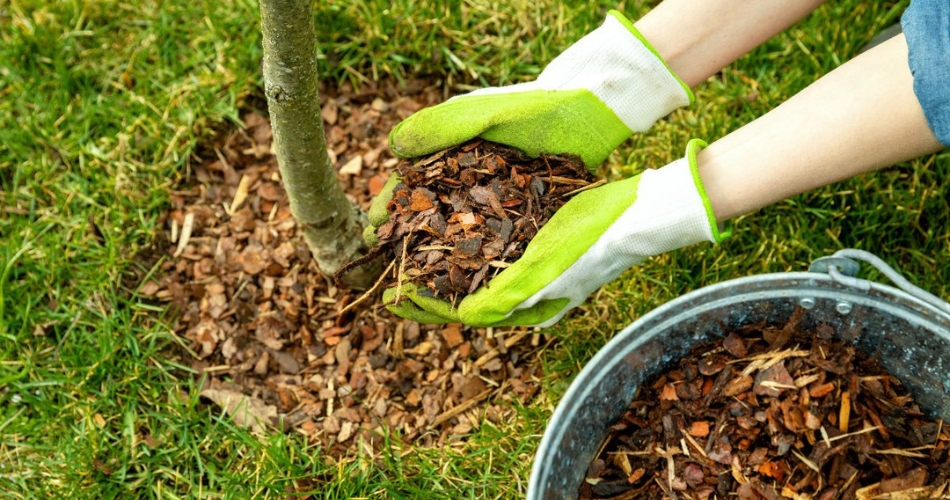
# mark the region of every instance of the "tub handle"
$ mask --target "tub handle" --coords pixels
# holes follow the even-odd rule
[[[950,315],[950,304],[933,294],[914,285],[880,258],[869,252],[857,249],[842,249],[827,257],[823,257],[814,261],[809,268],[810,272],[826,273],[836,281],[844,285],[864,291],[869,291],[871,287],[871,282],[856,277],[860,265],[857,261],[862,261],[871,265],[893,282],[898,288]]]

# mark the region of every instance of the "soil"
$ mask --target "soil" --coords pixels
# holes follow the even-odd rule
[[[820,326],[814,331],[801,331],[796,313],[783,328],[747,327],[711,343],[697,346],[674,367],[644,383],[590,465],[579,492],[579,499],[673,499],[818,500],[850,499],[903,500],[949,497],[950,491],[950,430],[940,421],[924,416],[898,380],[846,342],[833,340],[832,327]]]
[[[579,157],[548,155],[530,158],[507,146],[480,140],[476,140],[415,161],[402,161],[396,168],[402,181],[394,187],[392,200],[387,204],[390,219],[378,228],[379,245],[395,272],[386,275],[382,286],[400,288],[405,281],[427,287],[433,296],[454,304],[486,283],[520,257],[531,240],[550,218],[570,197],[591,185],[592,179]]]
[[[424,445],[438,445],[464,437],[486,419],[498,423],[512,416],[510,401],[528,402],[538,390],[539,354],[551,340],[527,328],[475,329],[456,324],[427,326],[392,316],[374,299],[343,312],[362,293],[343,289],[318,272],[291,216],[271,146],[272,136],[268,118],[252,110],[243,116],[244,127],[218,137],[207,148],[184,185],[171,192],[171,208],[163,218],[153,251],[162,258],[154,274],[136,276],[140,295],[172,305],[174,330],[185,348],[169,354],[205,381],[201,396],[228,411],[243,397],[258,420],[241,424],[262,432],[284,431],[302,433],[333,455],[344,454],[359,442],[375,449],[384,428],[398,431],[404,440]],[[398,163],[388,151],[387,138],[391,127],[415,111],[440,101],[446,94],[433,83],[416,80],[399,90],[395,85],[365,86],[358,91],[348,86],[322,90],[322,114],[331,157],[349,199],[366,209]]]

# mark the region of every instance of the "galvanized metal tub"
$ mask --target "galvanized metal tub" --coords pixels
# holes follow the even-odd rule
[[[633,397],[638,385],[686,353],[694,344],[720,337],[739,325],[762,323],[781,327],[797,307],[806,309],[801,325],[804,329],[822,324],[833,326],[838,337],[852,342],[862,351],[875,358],[911,390],[924,412],[950,421],[950,305],[912,285],[870,253],[847,249],[815,262],[807,272],[765,274],[723,282],[688,293],[653,310],[623,330],[595,355],[569,387],[548,423],[534,461],[527,491],[528,500],[575,499],[588,467],[613,422],[618,419]],[[872,263],[904,290],[856,278],[857,259]]]

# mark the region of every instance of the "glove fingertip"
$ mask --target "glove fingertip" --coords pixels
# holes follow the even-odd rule
[[[389,220],[389,214],[384,203],[388,203],[388,199],[386,201],[377,205],[374,201],[374,203],[367,212],[367,217],[374,230]]]
[[[403,158],[411,158],[421,156],[427,154],[425,145],[420,143],[418,139],[420,135],[412,124],[417,121],[418,115],[412,115],[395,126],[391,131],[388,138],[389,147],[392,153],[398,157]],[[423,138],[426,135],[422,134]]]
[[[367,212],[367,216],[371,224],[377,228],[389,220],[389,214],[387,206],[394,196],[394,189],[401,179],[398,173],[393,172],[381,190],[377,195]]]
[[[370,247],[376,247],[379,243],[379,239],[376,233],[377,227],[373,225],[369,225],[363,230],[362,237],[365,243]]]
[[[401,142],[398,137],[400,128],[401,128],[404,122],[401,122],[392,129],[388,137],[388,143],[390,151],[396,156],[402,158],[406,158],[410,157],[405,153]]]

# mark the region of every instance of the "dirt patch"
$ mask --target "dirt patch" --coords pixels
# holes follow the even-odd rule
[[[438,444],[467,434],[485,418],[497,422],[509,417],[508,400],[529,401],[538,389],[538,354],[548,339],[525,328],[473,329],[458,325],[426,326],[394,317],[373,300],[340,314],[360,294],[339,288],[319,273],[296,229],[271,149],[272,134],[267,118],[253,111],[244,115],[245,128],[218,138],[208,149],[208,160],[194,167],[189,183],[172,192],[172,208],[161,221],[164,258],[155,276],[143,283],[139,294],[172,304],[175,315],[174,330],[192,352],[179,354],[181,363],[208,377],[204,395],[235,407],[246,398],[268,426],[282,421],[286,431],[302,433],[336,453],[344,453],[362,435],[367,443],[376,443],[381,427],[398,430],[405,439],[422,444]],[[391,85],[365,87],[358,92],[347,86],[323,91],[322,112],[332,159],[349,198],[366,209],[398,162],[388,151],[387,139],[390,128],[416,110],[439,102],[444,94],[437,86],[411,80],[406,91]]]

